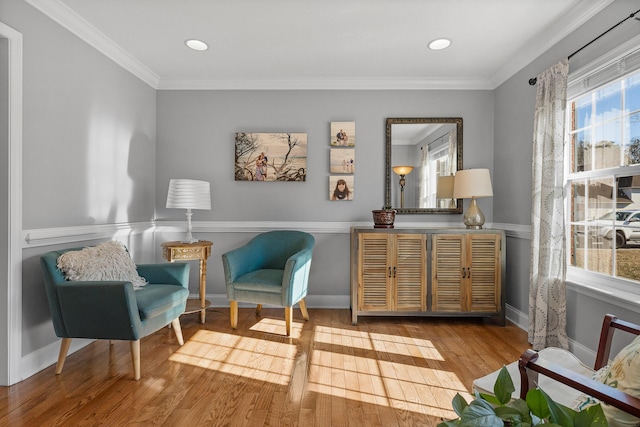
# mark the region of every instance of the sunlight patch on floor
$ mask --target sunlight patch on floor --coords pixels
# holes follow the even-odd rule
[[[452,408],[452,399],[458,392],[469,402],[471,398],[464,385],[454,373],[441,368],[443,357],[429,340],[322,326],[314,326],[314,347],[310,353],[307,376],[309,391],[334,397],[357,401],[370,405],[377,405],[447,419],[456,418]],[[289,385],[292,378],[297,355],[297,345],[291,339],[272,340],[204,330],[200,330],[170,357],[171,361],[281,385]],[[284,330],[284,320],[264,318],[251,329],[261,332],[279,334]],[[291,331],[299,337],[303,327],[298,323]]]
[[[263,318],[249,329],[253,331],[261,332],[278,335],[286,336],[286,325],[284,319]],[[299,322],[291,321],[291,335],[288,337],[297,339],[300,338],[303,326],[303,324]]]
[[[356,400],[367,404],[384,406],[447,419],[455,418],[451,402],[456,393],[460,393],[468,402],[471,398],[464,385],[455,374],[437,367],[438,363],[444,359],[428,340],[327,327],[317,326],[314,341],[331,345],[323,349],[316,348],[311,355],[309,370],[309,390],[346,399]],[[368,351],[376,353],[367,356]]]
[[[169,359],[174,362],[183,363],[229,374],[262,381],[266,381],[280,385],[288,385],[293,369],[296,353],[296,346],[291,344],[216,332],[201,329],[173,354]]]
[[[416,357],[420,357],[431,360],[444,361],[445,359],[430,341],[425,339],[353,330],[335,328],[323,326],[315,326],[315,337],[314,341],[323,343],[341,345],[342,342],[349,342],[350,347],[369,350],[385,351],[385,348],[392,348],[392,352],[399,353],[395,348],[399,347],[403,348],[402,352],[409,356]]]

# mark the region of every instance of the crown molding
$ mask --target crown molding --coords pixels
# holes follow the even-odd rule
[[[25,0],[31,5],[109,58],[153,88],[157,89],[160,81],[160,77],[120,46],[97,29],[67,6],[58,0]]]
[[[492,88],[496,88],[547,51],[605,8],[611,4],[615,0],[606,0],[600,1],[595,4],[588,0],[582,0],[578,5],[574,6],[563,16],[569,16],[568,20],[558,19],[547,27],[543,33],[543,37],[538,36],[526,43],[524,47],[520,48],[516,56],[498,71],[491,80],[491,84]],[[567,52],[565,57],[569,55],[572,52]]]
[[[157,89],[162,90],[489,90],[493,89],[490,79],[474,78],[441,78],[437,77],[429,78],[400,77],[394,78],[367,77],[359,78],[320,78],[275,80],[271,79],[253,80],[161,80]]]

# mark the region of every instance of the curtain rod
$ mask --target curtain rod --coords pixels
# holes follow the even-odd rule
[[[640,8],[639,10],[631,14],[627,17],[617,23],[578,49],[566,57],[570,60],[574,55],[575,55],[599,39],[623,23],[628,20],[634,18],[640,21],[640,18],[635,17],[636,14],[640,13]],[[529,78],[529,85],[535,85],[537,82],[537,77]]]

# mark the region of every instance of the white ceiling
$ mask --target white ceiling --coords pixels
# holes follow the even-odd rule
[[[26,0],[127,68],[156,88],[271,89],[299,88],[320,89],[410,89],[433,88],[493,89],[614,0]],[[431,51],[426,47],[429,41],[439,37],[451,38],[452,46],[443,51]],[[209,51],[198,52],[185,48],[184,40],[197,37],[210,45]]]

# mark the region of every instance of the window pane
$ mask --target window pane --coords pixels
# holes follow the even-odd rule
[[[625,148],[625,165],[640,164],[640,113],[637,113],[625,118],[625,134],[629,136],[627,145]],[[640,99],[640,92],[638,96]]]
[[[586,171],[591,170],[591,156],[589,152],[591,146],[591,142],[589,138],[590,132],[588,131],[580,131],[572,135],[572,141],[574,152],[574,158],[575,160],[574,167],[571,169],[575,172]],[[588,157],[589,161],[585,161]]]
[[[570,216],[570,222],[580,222],[586,220],[585,195],[585,183],[582,181],[578,182],[574,182],[571,187],[572,196],[572,200]]]
[[[573,103],[574,119],[574,129],[581,129],[591,124],[592,108],[592,94],[587,95],[582,97]]]
[[[637,281],[640,281],[640,276],[638,259],[639,253],[639,247],[625,247],[623,248],[616,249],[616,276]]]
[[[597,179],[589,180],[587,189],[588,193],[587,213],[586,216],[587,220],[592,221],[599,220],[614,211],[613,194],[614,189],[613,178],[605,178],[603,179]]]
[[[622,129],[620,121],[615,120],[607,122],[600,126],[596,127],[595,143],[593,153],[595,157],[595,170],[603,169],[607,168],[620,166],[621,162],[621,153]]]
[[[605,238],[600,234],[597,226],[594,227],[588,226],[587,231],[589,238],[587,244],[586,255],[585,257],[587,266],[586,269],[592,271],[604,274],[612,275],[613,270],[612,266],[613,260],[613,248],[610,240]]]
[[[625,80],[625,113],[627,114],[635,112],[640,110],[640,74],[630,77]]]
[[[585,260],[586,248],[585,250],[586,240],[585,227],[580,225],[571,225],[571,236],[570,247],[571,265],[581,268],[586,268]]]
[[[640,281],[640,175],[618,177],[618,196],[616,201],[618,208],[616,212],[615,224],[616,242],[616,276],[629,279]]]
[[[619,81],[596,92],[595,106],[596,112],[595,123],[601,122],[620,116],[621,112],[621,104],[622,100],[621,93],[621,85]]]

